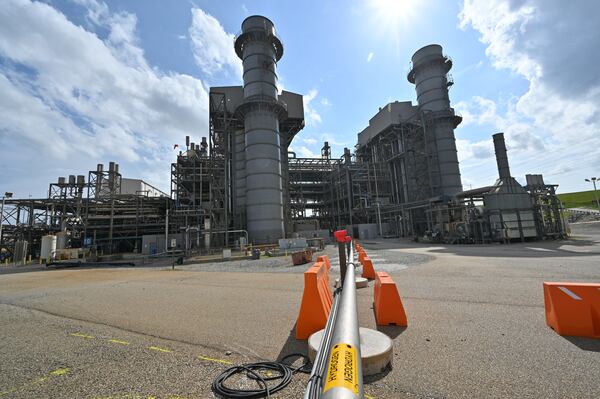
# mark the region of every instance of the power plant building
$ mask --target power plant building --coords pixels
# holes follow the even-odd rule
[[[172,165],[170,194],[166,194],[141,180],[123,178],[114,162],[105,170],[102,164],[85,175],[62,178],[50,185],[48,198],[35,200],[8,200],[2,244],[17,247],[17,242],[29,242],[31,252],[40,246],[44,235],[65,232],[73,246],[93,247],[105,253],[149,250],[151,242],[157,252],[178,248],[188,253],[207,253],[215,249],[253,244],[274,244],[283,238],[328,238],[335,229],[346,228],[357,238],[408,237],[452,243],[475,243],[563,237],[565,233],[555,186],[545,184],[541,175],[527,175],[527,186],[522,186],[511,176],[503,134],[493,135],[499,177],[494,185],[463,191],[454,130],[463,120],[451,106],[449,90],[454,83],[450,73],[453,62],[437,44],[425,46],[414,53],[407,81],[415,86],[416,102],[396,101],[383,105],[357,135],[357,145],[335,158],[328,143],[323,143],[320,157],[300,158],[290,148],[294,138],[305,126],[302,94],[278,90],[277,67],[285,49],[271,21],[263,16],[251,16],[243,21],[241,32],[232,44],[243,65],[243,85],[210,88],[208,136],[196,141],[189,135]]]

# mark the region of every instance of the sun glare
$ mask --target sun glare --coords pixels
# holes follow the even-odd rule
[[[374,16],[379,24],[383,27],[397,31],[401,30],[407,27],[410,23],[411,18],[415,15],[415,9],[418,4],[419,0],[368,0],[369,7],[373,10]]]

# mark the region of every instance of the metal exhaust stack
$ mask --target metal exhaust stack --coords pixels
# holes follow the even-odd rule
[[[508,159],[507,156],[507,151],[506,147],[503,133],[497,133],[492,136],[493,138],[495,152],[498,170],[500,179],[507,179],[511,177]]]
[[[244,100],[237,110],[238,115],[244,120],[245,138],[246,186],[246,207],[247,229],[251,240],[256,243],[273,242],[285,236],[284,226],[281,147],[279,127],[279,119],[287,114],[285,107],[278,100],[276,65],[283,55],[283,45],[276,35],[273,23],[263,16],[250,16],[243,21],[241,34],[235,40],[235,52],[243,60]]]
[[[462,190],[462,185],[454,133],[454,129],[462,119],[456,115],[450,105],[448,87],[453,83],[448,74],[452,66],[452,60],[444,55],[440,45],[432,44],[419,49],[412,57],[412,68],[408,75],[409,82],[415,84],[418,105],[423,117],[424,122],[426,118],[430,122],[424,123],[426,129],[431,129],[430,148],[436,148],[439,165],[439,195],[453,196]]]

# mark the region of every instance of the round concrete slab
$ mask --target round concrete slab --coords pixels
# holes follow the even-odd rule
[[[382,372],[387,368],[392,366],[393,354],[393,349],[392,340],[386,335],[378,331],[361,327],[359,329],[361,344],[361,359],[363,376],[371,376]],[[324,330],[320,330],[309,337],[308,342],[308,354],[310,359],[314,362],[315,358],[323,336]]]
[[[368,279],[361,277],[355,277],[355,284],[357,289],[362,288],[368,287]],[[339,283],[339,278],[338,278],[335,280],[334,287],[338,287]]]

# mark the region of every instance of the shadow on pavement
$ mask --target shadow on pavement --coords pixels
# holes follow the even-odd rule
[[[393,340],[401,334],[407,329],[407,327],[395,326],[391,325],[393,326],[377,326],[377,330],[385,334],[391,339]]]
[[[549,241],[536,241],[518,242],[507,244],[455,244],[433,243],[417,243],[403,239],[387,240],[376,245],[364,246],[368,250],[388,251],[393,250],[406,250],[410,254],[410,249],[419,250],[431,255],[447,253],[462,256],[484,256],[501,258],[505,257],[514,258],[544,258],[567,257],[587,257],[600,255],[600,241],[592,237],[587,237],[578,236],[563,240]]]
[[[600,352],[600,339],[595,339],[579,337],[574,337],[568,336],[564,338],[581,349],[588,351],[596,352]]]
[[[295,338],[296,330],[296,322],[290,331],[288,336],[277,357],[277,361],[279,361],[284,357],[291,354],[298,353],[305,355],[307,355],[308,351],[308,345],[306,340],[298,340]]]
[[[368,376],[364,376],[363,379],[363,383],[365,384],[369,384],[377,381],[382,379],[388,375],[392,370],[392,366],[391,364],[387,366],[383,372],[374,375]]]

